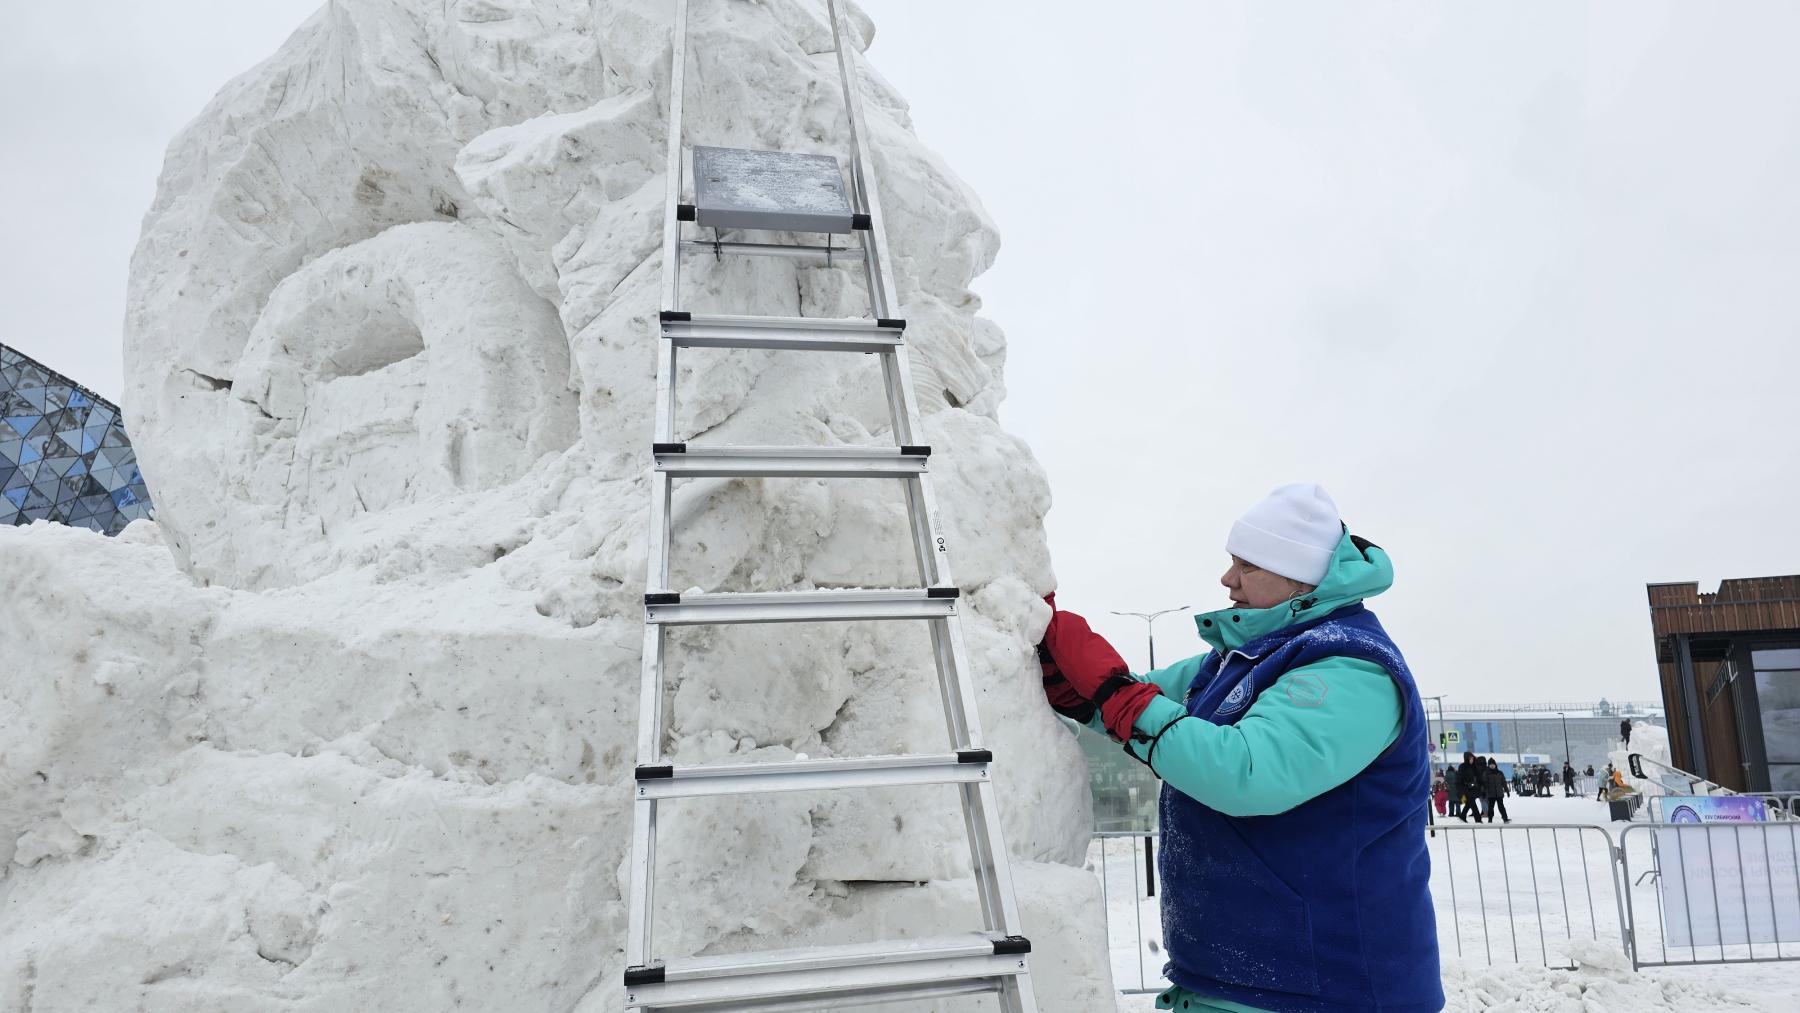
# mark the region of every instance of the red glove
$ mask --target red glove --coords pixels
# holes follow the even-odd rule
[[[1115,649],[1091,629],[1083,617],[1071,612],[1055,611],[1042,641],[1057,669],[1074,692],[1098,708],[1108,732],[1117,740],[1126,741],[1132,737],[1136,720],[1160,691],[1154,684],[1142,682],[1131,677],[1128,667]],[[1052,596],[1045,600],[1055,608]]]
[[[1044,643],[1040,641],[1036,649],[1041,668],[1044,693],[1055,712],[1085,725],[1091,720],[1096,710],[1093,704],[1074,690],[1060,671]],[[1052,607],[1054,616],[1054,593],[1043,599]]]
[[[1075,691],[1058,669],[1053,658],[1041,641],[1036,647],[1042,671],[1042,681],[1045,694],[1055,712],[1086,725],[1092,718],[1096,710],[1094,705]]]

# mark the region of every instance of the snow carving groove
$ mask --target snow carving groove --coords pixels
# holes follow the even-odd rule
[[[618,1010],[640,637],[671,7],[659,0],[334,0],[261,64],[229,84],[173,143],[131,267],[125,407],[160,516],[112,541],[47,527],[0,531],[0,640],[12,655],[0,687],[0,1007],[207,1010]],[[871,76],[863,92],[939,499],[966,601],[965,630],[1043,1008],[1086,1012],[1112,1003],[1098,884],[1080,865],[1090,820],[1080,751],[1042,705],[1033,654],[1052,577],[1042,527],[1049,492],[1027,448],[997,425],[1005,341],[967,286],[993,260],[999,238],[973,194],[914,137],[902,98]],[[658,949],[666,956],[940,932],[978,922],[959,814],[947,788],[670,803],[660,841]],[[679,763],[904,752],[937,744],[944,730],[923,632],[899,623],[684,629],[671,646],[668,755]],[[884,481],[695,480],[677,486],[674,585],[727,591],[910,583],[904,505]],[[846,143],[824,6],[807,0],[698,0],[693,7],[689,134],[721,145],[841,153]],[[694,442],[854,445],[888,441],[885,401],[866,357],[734,352],[689,356],[681,375],[682,433]],[[865,312],[859,276],[775,259],[693,260],[685,271],[691,308],[824,317]]]

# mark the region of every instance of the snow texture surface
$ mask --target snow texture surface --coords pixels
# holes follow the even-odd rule
[[[210,1011],[618,1010],[621,1006],[631,767],[635,760],[671,11],[663,0],[335,0],[220,94],[172,143],[130,274],[125,409],[160,515],[113,540],[48,524],[0,532],[0,1009]],[[902,99],[865,68],[866,111],[940,507],[965,605],[965,633],[1043,1009],[1091,1012],[1113,1002],[1098,882],[1080,868],[1091,820],[1082,757],[1042,702],[1032,647],[1047,619],[1046,483],[1027,448],[997,425],[1005,342],[967,287],[995,256],[999,238],[973,194],[913,135]],[[931,934],[979,927],[961,817],[948,787],[668,803],[662,812],[656,921],[659,957]],[[924,629],[896,623],[687,628],[671,639],[665,753],[675,763],[942,750],[947,741]],[[892,481],[684,481],[676,493],[675,587],[746,591],[916,584],[902,499]],[[827,20],[814,0],[698,1],[692,18],[687,140],[751,148],[842,152],[847,141]],[[695,351],[679,371],[681,436],[699,444],[891,445],[878,372],[867,356]],[[867,312],[860,274],[782,260],[700,258],[685,273],[690,310],[853,317]],[[851,31],[865,47],[874,27],[858,12]]]

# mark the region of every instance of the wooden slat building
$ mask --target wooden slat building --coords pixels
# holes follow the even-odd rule
[[[1647,589],[1674,764],[1740,791],[1800,790],[1800,575],[1724,580],[1716,593],[1701,594],[1697,582],[1650,584]]]

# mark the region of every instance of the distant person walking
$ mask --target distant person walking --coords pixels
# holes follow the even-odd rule
[[[1604,776],[1600,780],[1596,797],[1596,800],[1604,800],[1605,795],[1607,790],[1610,785],[1614,772],[1614,766],[1609,763],[1606,767]]]
[[[1466,750],[1463,764],[1458,767],[1456,784],[1458,801],[1456,815],[1462,822],[1467,822],[1467,817],[1473,815],[1479,823],[1480,819],[1479,803],[1483,792],[1483,773],[1474,754]]]
[[[1627,717],[1621,721],[1620,728],[1623,745],[1628,749],[1633,725],[1631,720]]]
[[[1504,797],[1509,790],[1506,778],[1498,766],[1496,760],[1491,757],[1487,759],[1487,769],[1484,776],[1486,795],[1487,818],[1489,823],[1493,822],[1493,816],[1496,808],[1504,823],[1511,823],[1510,817],[1504,804]]]
[[[1564,797],[1572,797],[1576,795],[1575,782],[1575,771],[1570,763],[1566,762],[1563,766],[1562,775],[1564,790]]]

